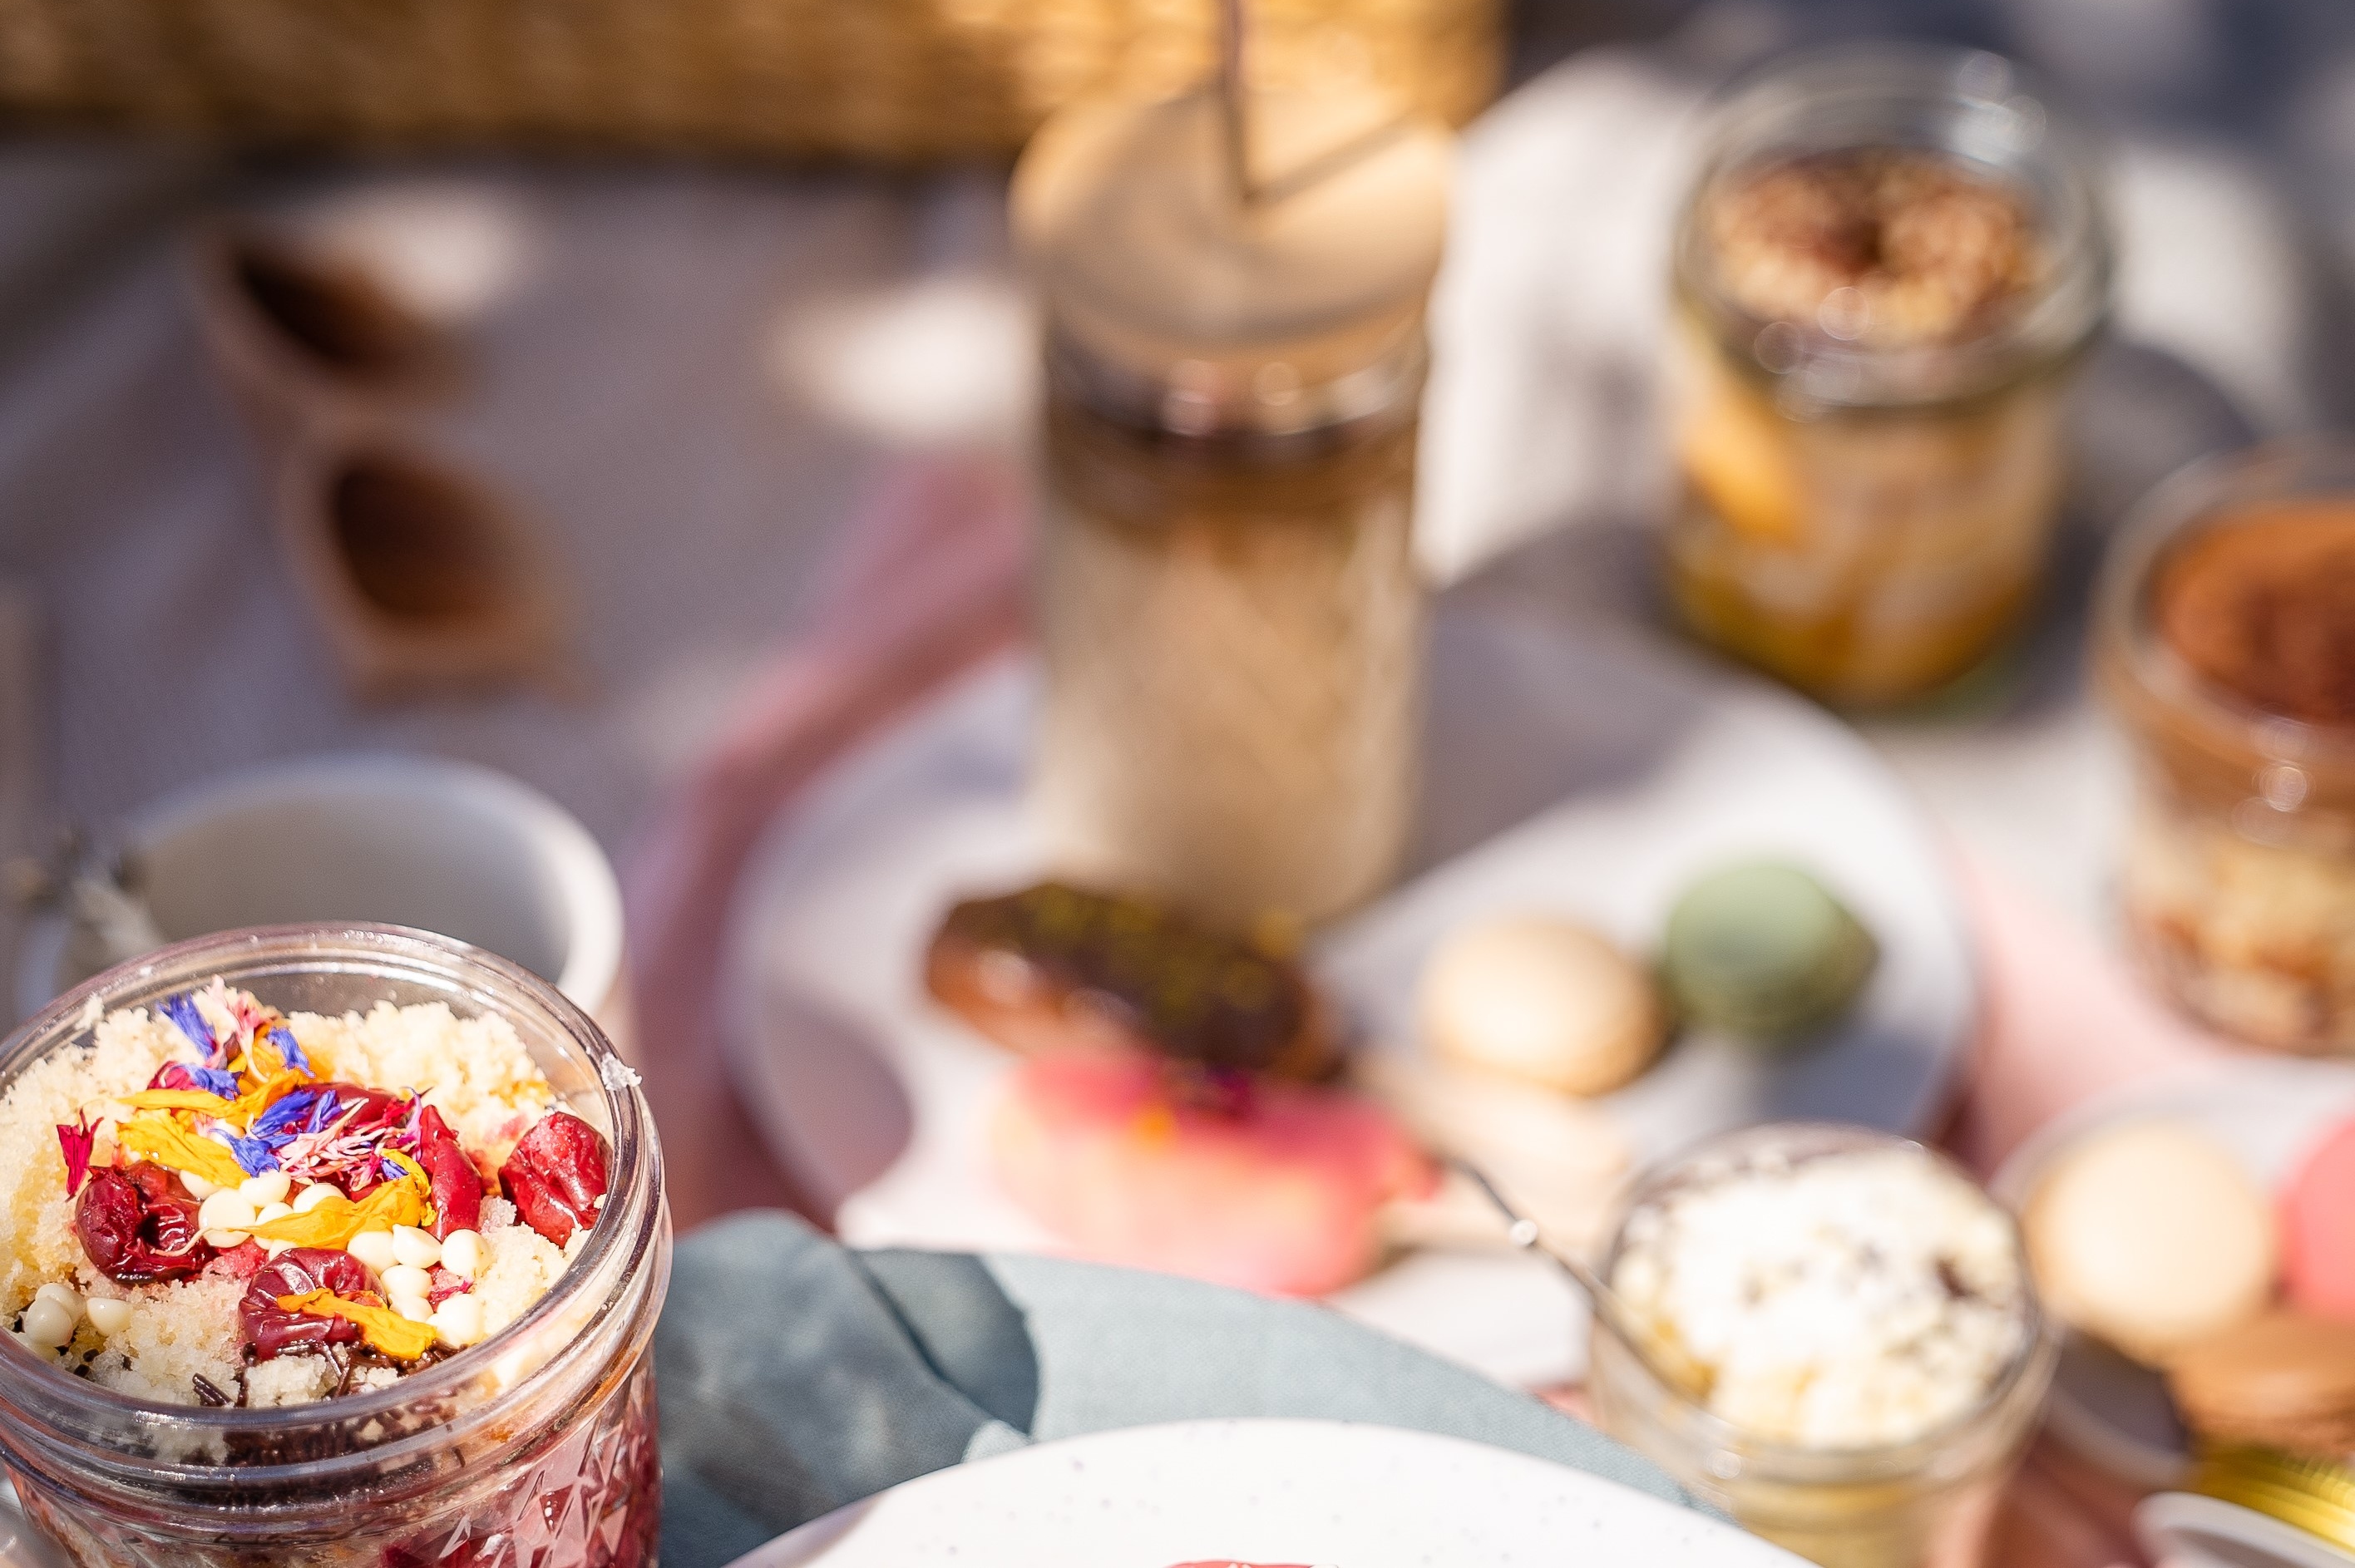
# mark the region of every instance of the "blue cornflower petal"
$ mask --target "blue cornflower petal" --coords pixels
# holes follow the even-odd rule
[[[195,1003],[191,993],[182,993],[164,999],[158,1005],[159,1009],[209,1061],[216,1050],[216,1043],[212,1031]]]
[[[317,1096],[304,1130],[307,1133],[317,1133],[325,1130],[340,1113],[339,1102],[332,1090],[322,1089],[315,1092]]]
[[[240,1166],[250,1177],[279,1169],[279,1162],[275,1152],[263,1139],[229,1135],[225,1140]]]
[[[289,1029],[280,1023],[272,1027],[268,1033],[268,1038],[280,1054],[285,1065],[308,1075],[312,1070],[306,1055]]]
[[[229,1100],[236,1100],[240,1094],[237,1075],[224,1068],[181,1065],[181,1069],[197,1087]]]
[[[304,1125],[315,1109],[314,1103],[324,1092],[315,1090],[294,1090],[275,1102],[253,1119],[249,1130],[252,1136],[270,1139],[273,1144],[293,1137],[306,1129]]]

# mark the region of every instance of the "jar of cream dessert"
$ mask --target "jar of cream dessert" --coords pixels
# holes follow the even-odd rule
[[[1013,216],[1046,315],[1048,499],[1035,588],[1045,686],[1031,800],[1054,869],[1079,881],[1159,895],[1214,927],[1295,929],[1342,912],[1383,888],[1400,863],[1413,816],[1420,747],[1423,598],[1412,547],[1415,452],[1425,366],[1424,306],[1444,237],[1449,141],[1443,130],[1367,92],[1256,90],[1230,101],[1208,90],[1157,102],[1114,101],[1066,108],[1037,135],[1016,173]]]
[[[1596,1322],[1588,1385],[1603,1425],[1753,1531],[1827,1568],[1914,1568],[1937,1542],[1984,1521],[1999,1486],[2036,1427],[2057,1349],[2037,1299],[2013,1219],[1952,1165],[1913,1143],[1850,1127],[1790,1123],[1751,1129],[1709,1143],[1641,1180],[1605,1255],[1602,1273],[1625,1307],[1626,1338]]]
[[[521,968],[445,938],[391,927],[321,926],[238,931],[181,943],[109,971],[58,1001],[0,1047],[0,1459],[27,1517],[76,1564],[368,1565],[537,1563],[541,1568],[634,1568],[655,1562],[660,1490],[649,1341],[668,1278],[669,1240],[657,1142],[636,1081],[581,1009]]]
[[[1879,46],[1811,55],[1760,78],[1715,111],[1674,237],[1670,421],[1683,486],[1666,534],[1668,586],[1683,620],[1704,639],[1830,703],[1881,705],[1934,693],[1984,662],[2035,600],[2064,480],[2062,394],[2109,308],[2112,260],[2094,164],[2083,141],[1998,58],[1983,53]]]
[[[2146,503],[2114,546],[2098,593],[2095,640],[2100,683],[2132,746],[2137,792],[2119,885],[2126,923],[2145,961],[2181,1006],[2208,1024],[2255,1045],[2303,1054],[2355,1053],[2355,444],[2317,442],[2272,448],[2202,462],[2164,483]]]

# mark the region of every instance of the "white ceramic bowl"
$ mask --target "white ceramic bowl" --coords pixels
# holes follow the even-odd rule
[[[138,888],[165,938],[179,939],[238,927],[353,919],[402,925],[440,933],[491,950],[552,981],[577,1004],[604,1018],[614,998],[623,949],[620,889],[611,864],[588,830],[550,799],[510,778],[477,766],[426,758],[368,754],[322,757],[210,779],[151,803],[115,829],[112,841],[136,862]],[[16,1001],[25,1014],[86,978],[69,959],[66,921],[52,914],[27,930],[19,959]]]

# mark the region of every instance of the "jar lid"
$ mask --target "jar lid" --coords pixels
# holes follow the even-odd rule
[[[1421,314],[1444,248],[1450,137],[1443,128],[1371,91],[1254,89],[1246,99],[1249,200],[1239,188],[1225,101],[1209,90],[1159,101],[1102,100],[1061,111],[1034,137],[1017,171],[1012,198],[1015,232],[1041,291],[1056,352],[1079,355],[1102,380],[1150,397],[1182,429],[1190,409],[1205,429],[1244,404],[1277,408],[1331,400],[1315,396],[1399,357],[1402,344],[1419,346]]]
[[[2264,1511],[2210,1496],[2179,1492],[2161,1492],[2145,1499],[2133,1512],[2135,1534],[2147,1554],[2163,1568],[2355,1568],[2355,1552],[2318,1534]]]

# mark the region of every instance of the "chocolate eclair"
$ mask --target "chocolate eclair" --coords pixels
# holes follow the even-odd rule
[[[928,948],[924,979],[930,993],[994,1041],[1024,1055],[1091,1042],[1129,1045],[1171,1060],[1221,1070],[1268,1073],[1302,1081],[1324,1077],[1338,1064],[1337,1044],[1324,1006],[1298,965],[1245,941],[1217,933],[1152,900],[1048,882],[1016,893],[960,902],[950,910]]]

